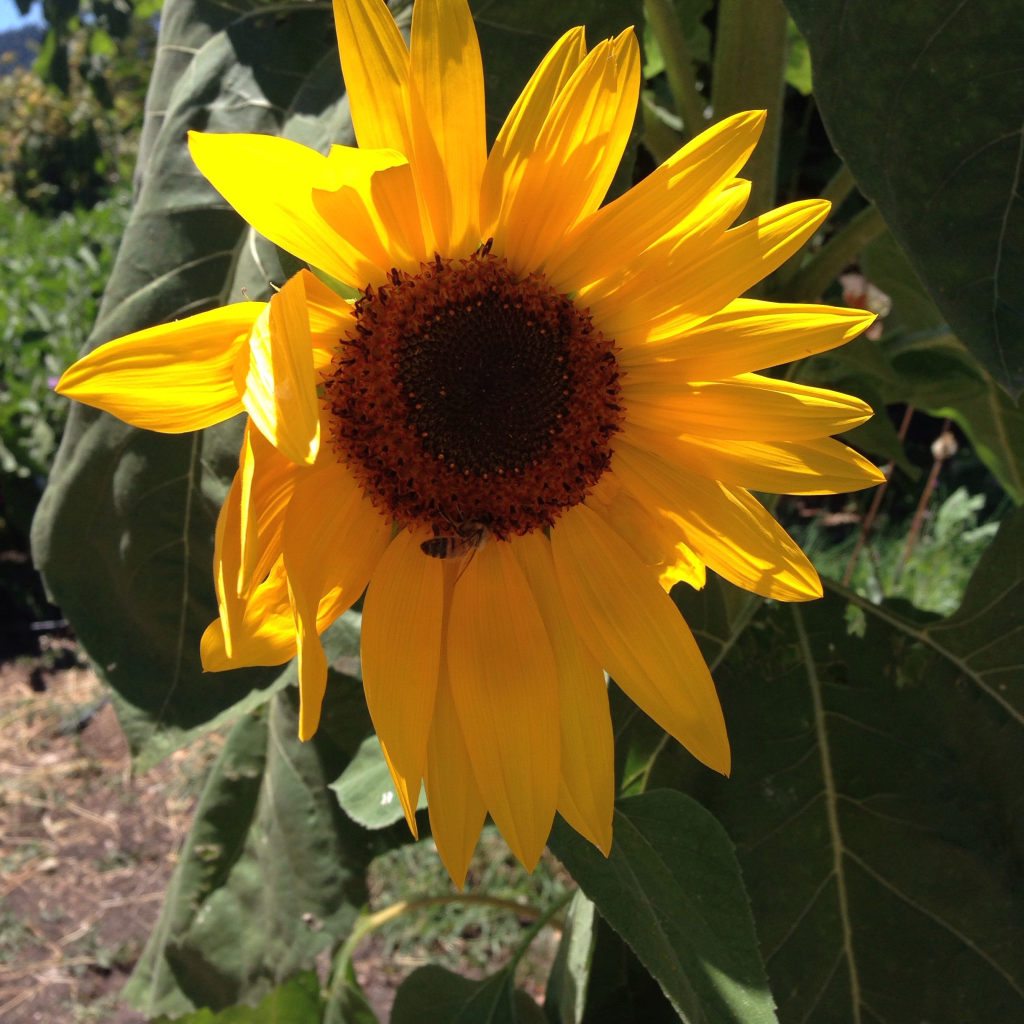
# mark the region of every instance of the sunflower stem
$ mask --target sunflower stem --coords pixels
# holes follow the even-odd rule
[[[825,290],[866,245],[886,229],[885,221],[875,206],[871,205],[858,213],[823,246],[791,279],[769,297],[774,301],[793,302],[812,302],[820,299]]]
[[[677,113],[683,120],[683,138],[684,142],[700,133],[707,123],[704,113],[705,105],[698,91],[692,57],[677,13],[671,0],[645,0],[645,14],[657,40],[664,60],[666,75]]]
[[[776,199],[778,154],[780,144],[786,68],[788,59],[787,13],[780,0],[721,0],[719,8],[712,80],[712,97],[715,122],[743,110],[762,109],[767,110],[767,122],[759,143],[744,171],[753,182],[746,213],[754,217],[773,207]]]

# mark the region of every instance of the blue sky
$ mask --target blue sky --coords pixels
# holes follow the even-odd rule
[[[0,0],[0,32],[30,24],[42,24],[41,4],[37,2],[33,6],[28,16],[22,16],[13,0]]]

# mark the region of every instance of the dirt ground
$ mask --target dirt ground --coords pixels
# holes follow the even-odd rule
[[[132,774],[127,743],[99,680],[80,659],[73,642],[43,638],[43,658],[23,658],[0,664],[0,1024],[144,1024],[145,1018],[120,1003],[118,994],[131,973],[158,915],[208,769],[223,744],[224,735],[214,732],[141,776]],[[463,974],[479,977],[501,965],[512,951],[507,942],[490,943],[487,970],[469,968],[463,953],[468,940],[450,933],[442,938],[389,943],[381,933],[367,937],[353,961],[357,976],[382,1024],[386,1024],[398,985],[415,968],[445,953]],[[558,931],[549,927],[537,939],[521,967],[519,982],[537,1000],[557,945]],[[477,850],[482,866],[493,874],[511,854],[497,836]],[[371,903],[390,904],[397,894],[374,892]],[[322,981],[327,982],[329,956],[317,963]],[[439,860],[432,870],[446,883]],[[551,857],[557,875],[565,872]],[[381,884],[371,878],[371,892]]]

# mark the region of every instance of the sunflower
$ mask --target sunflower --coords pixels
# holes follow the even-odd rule
[[[750,491],[802,494],[842,493],[881,481],[877,468],[830,436],[864,423],[872,410],[858,399],[751,372],[838,346],[867,328],[873,317],[859,310],[773,303],[739,297],[798,250],[827,216],[827,201],[796,202],[733,227],[747,201],[750,183],[735,177],[760,137],[763,112],[739,113],[705,131],[620,198],[602,207],[634,123],[641,61],[632,29],[587,51],[582,28],[558,39],[530,80],[487,154],[481,55],[467,0],[416,0],[408,48],[383,0],[334,0],[340,54],[359,149],[334,145],[326,156],[280,137],[190,133],[190,151],[200,171],[255,230],[309,264],[266,302],[233,304],[104,344],[67,370],[57,390],[145,429],[193,432],[240,413],[248,415],[239,468],[217,523],[214,572],[220,614],[201,640],[206,670],[299,661],[301,738],[315,733],[328,675],[320,633],[363,595],[362,668],[367,703],[410,826],[423,780],[438,852],[460,886],[487,813],[528,869],[539,860],[556,810],[607,855],[612,842],[613,744],[605,672],[650,716],[706,765],[728,774],[731,752],[710,672],[667,590],[680,581],[702,588],[707,567],[746,590],[785,602],[815,599],[822,591],[812,564]],[[353,303],[324,283],[332,278],[359,292]]]

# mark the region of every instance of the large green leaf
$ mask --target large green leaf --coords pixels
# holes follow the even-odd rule
[[[596,939],[598,917],[593,903],[578,889],[569,906],[558,950],[550,971],[545,990],[544,1012],[549,1024],[582,1024]]]
[[[659,790],[619,800],[615,814],[613,847],[608,858],[558,818],[548,843],[604,917],[629,945],[660,985],[682,1018],[691,1024],[775,1022],[773,1004],[759,956],[750,908],[730,840],[718,822],[697,802],[677,791]]]
[[[1021,895],[1022,789],[1019,769],[1024,751],[1024,665],[1020,638],[1024,633],[1024,513],[1015,512],[987,551],[957,614],[943,621],[900,602],[877,607],[847,591],[807,605],[766,605],[716,676],[734,748],[734,775],[725,781],[697,768],[688,783],[725,825],[735,841],[782,1022],[871,1022],[948,1024],[1017,1019],[1024,1014],[1024,900]],[[859,628],[848,632],[848,600],[865,614]]]
[[[312,742],[297,740],[297,690],[291,687],[239,721],[207,783],[159,922],[124,994],[146,1014],[178,1014],[203,1007],[219,1010],[238,1001],[253,1003],[274,986],[313,966],[317,953],[346,937],[366,899],[364,872],[370,860],[407,837],[407,829],[368,832],[344,816],[327,785],[341,773],[371,728],[359,680],[331,673],[320,728]]]
[[[379,739],[374,735],[365,740],[352,760],[340,777],[331,784],[340,806],[351,819],[369,830],[383,828],[402,820],[404,813],[394,790],[394,784]],[[417,810],[427,807],[425,790],[421,787]]]
[[[864,194],[876,203],[954,331],[996,379],[1016,397],[1024,387],[1024,196],[1021,179],[1024,140],[1017,80],[1024,41],[1024,21],[1017,0],[993,0],[981,6],[958,0],[894,3],[889,0],[785,0],[809,46],[813,60],[815,97],[836,149],[847,162]]]
[[[216,512],[236,467],[242,424],[234,420],[200,434],[172,436],[140,431],[93,409],[75,404],[33,528],[33,553],[51,592],[75,628],[101,674],[119,694],[118,709],[134,750],[150,763],[188,739],[200,727],[249,694],[281,677],[280,668],[203,675],[199,661],[199,636],[216,614],[210,567]],[[88,348],[140,328],[216,306],[225,300],[244,224],[194,168],[185,143],[187,130],[278,132],[303,79],[295,73],[332,47],[329,7],[309,5],[235,14],[227,28],[210,35],[177,80],[151,151],[139,198],[124,238]],[[161,54],[223,23],[223,12],[185,1],[188,18],[169,0],[161,31]],[[159,90],[167,83],[158,66]]]

